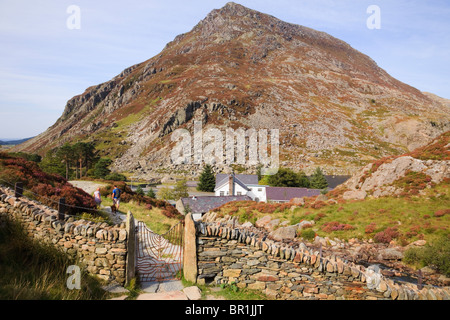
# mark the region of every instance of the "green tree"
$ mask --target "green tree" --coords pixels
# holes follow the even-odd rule
[[[174,201],[175,200],[177,200],[183,197],[188,197],[189,195],[188,191],[187,182],[184,178],[183,180],[177,181],[177,182],[173,190]]]
[[[160,188],[158,192],[158,197],[159,199],[168,200],[175,200],[174,193],[173,195],[173,191],[171,188],[167,186],[164,186]]]
[[[311,188],[320,189],[324,189],[328,187],[328,183],[320,167],[317,167],[315,171],[311,177],[310,178],[310,186]]]
[[[302,187],[309,188],[310,184],[309,180],[303,171],[298,172],[298,173],[289,168],[280,168],[277,173],[268,177],[267,181],[270,186],[285,187]]]
[[[108,167],[112,164],[112,160],[111,160],[108,158],[102,158],[95,164],[94,169],[94,176],[97,178],[104,178],[111,173],[111,171]]]
[[[104,179],[108,180],[119,181],[126,181],[126,176],[122,174],[116,172],[112,172],[104,177]]]
[[[82,167],[84,156],[84,144],[80,142],[78,142],[73,145],[73,149],[74,157],[76,160],[77,165],[76,166],[75,174],[75,178],[78,178],[78,167],[79,169],[79,176],[81,179],[82,175]]]
[[[56,155],[65,165],[66,170],[65,175],[67,181],[69,178],[69,172],[70,166],[73,161],[74,157],[74,151],[73,146],[69,145],[71,144],[66,143],[57,150]]]
[[[214,192],[215,184],[215,176],[211,166],[212,165],[206,164],[200,176],[199,181],[197,188],[198,191],[210,192]]]
[[[81,160],[82,164],[80,162],[80,166],[83,165],[85,168],[85,172],[87,173],[90,167],[95,160],[96,158],[95,151],[95,147],[93,143],[87,142],[89,143],[81,143],[81,151],[83,159]],[[80,177],[82,176],[81,173],[83,171],[80,171]]]
[[[57,149],[53,149],[48,151],[42,160],[39,165],[40,167],[44,172],[58,174],[61,176],[65,176],[65,166],[62,160],[58,157],[57,153]]]
[[[156,195],[153,189],[150,187],[150,188],[147,192],[147,196],[154,199],[156,198]]]
[[[144,193],[144,192],[141,186],[138,186],[136,190],[136,192],[138,195],[142,195],[143,197]]]

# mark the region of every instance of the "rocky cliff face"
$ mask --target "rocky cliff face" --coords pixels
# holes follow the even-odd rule
[[[367,56],[351,48],[348,44],[325,33],[285,22],[234,3],[229,3],[222,8],[211,12],[189,32],[178,36],[164,48],[159,55],[125,70],[110,81],[87,89],[84,93],[69,100],[61,117],[44,133],[15,149],[43,153],[49,149],[75,139],[93,141],[102,156],[111,156],[114,160],[114,169],[118,171],[133,171],[143,177],[170,172],[196,173],[199,165],[175,165],[171,163],[170,152],[174,145],[169,137],[176,128],[185,128],[193,132],[193,121],[202,121],[204,130],[213,127],[223,131],[228,128],[280,129],[280,165],[308,171],[320,165],[327,173],[346,173],[354,171],[369,161],[390,154],[400,154],[424,144],[450,128],[450,105],[448,101],[419,91],[393,78]],[[221,170],[228,168],[226,163],[216,169]]]
[[[361,200],[370,195],[374,197],[412,195],[417,195],[424,192],[427,189],[442,183],[448,184],[450,180],[450,130],[434,140],[428,145],[417,149],[410,153],[397,157],[393,156],[378,160],[369,164],[338,188],[344,191],[343,196],[344,199],[356,199]]]

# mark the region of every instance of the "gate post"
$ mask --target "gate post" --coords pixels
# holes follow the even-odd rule
[[[127,216],[126,224],[127,238],[127,245],[126,268],[126,276],[125,274],[126,280],[125,285],[126,287],[135,276],[136,274],[136,238],[135,221],[131,211],[128,211]]]
[[[15,185],[15,197],[17,198],[22,197],[23,193],[23,183],[21,182],[16,182]]]
[[[66,209],[65,203],[65,199],[64,197],[59,199],[58,208],[58,219],[60,220],[64,220]]]
[[[196,283],[198,273],[197,266],[196,230],[194,221],[192,217],[192,213],[188,213],[185,217],[184,243],[184,253],[183,270],[184,278],[188,281]]]

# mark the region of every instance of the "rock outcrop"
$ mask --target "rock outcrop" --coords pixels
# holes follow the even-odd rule
[[[405,193],[405,190],[410,190],[417,194],[425,189],[449,180],[450,178],[450,132],[447,132],[434,140],[428,145],[413,151],[409,154],[397,157],[391,157],[379,160],[369,164],[338,188],[346,190],[343,194],[343,198],[347,200],[351,199],[360,200],[364,199],[369,194],[374,197],[391,196],[397,196]]]

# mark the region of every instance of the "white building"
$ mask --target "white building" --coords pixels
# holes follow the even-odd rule
[[[316,189],[284,187],[273,187],[265,185],[259,185],[257,175],[221,174],[217,174],[216,179],[215,196],[223,197],[226,196],[247,196],[257,202],[288,202],[294,198],[298,198],[316,196],[320,194],[320,190]]]
[[[223,174],[217,174],[216,179],[215,196],[238,196],[245,195],[249,196],[252,200],[257,201],[265,201],[265,186],[258,185],[258,179],[257,175]]]

